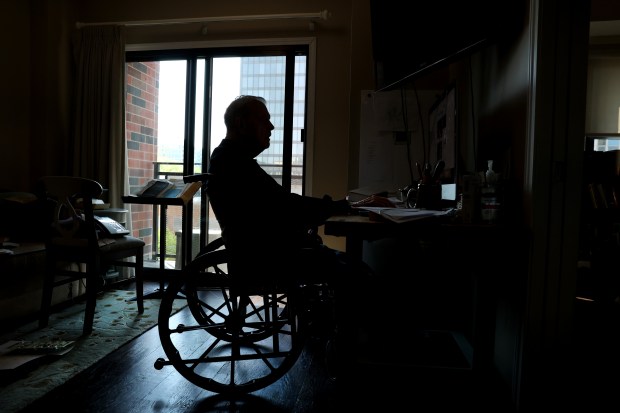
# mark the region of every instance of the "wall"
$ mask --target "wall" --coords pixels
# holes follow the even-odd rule
[[[60,174],[68,172],[70,121],[71,78],[70,63],[70,36],[74,10],[72,0],[60,0],[56,2],[45,0],[35,0],[28,2],[10,0],[2,2],[2,15],[7,17],[7,24],[2,26],[5,58],[0,70],[4,82],[3,97],[4,104],[0,120],[0,189],[30,191],[39,177],[46,174]]]
[[[620,133],[620,62],[618,50],[612,52],[594,54],[590,51],[590,56],[588,70],[588,83],[586,121],[586,133]]]
[[[485,171],[487,159],[494,159],[494,170],[501,174],[506,189],[502,207],[505,222],[515,223],[522,219],[523,201],[520,196],[524,185],[526,163],[524,151],[528,113],[528,91],[530,83],[529,64],[528,22],[525,18],[521,29],[510,39],[505,40],[506,44],[485,50],[472,59],[472,78],[474,95],[470,98],[477,114],[478,121],[473,126],[471,120],[465,120],[470,131],[475,130],[476,136],[471,132],[465,134],[473,145],[468,146],[477,148],[477,153],[470,153],[469,166],[475,165],[475,171]],[[497,305],[494,364],[500,377],[511,386],[515,386],[515,355],[518,351],[519,334],[527,269],[528,248],[523,237],[513,232],[513,238],[506,256],[512,265],[505,268],[489,269],[489,273],[496,275],[495,284]],[[479,254],[485,255],[482,247]]]
[[[2,86],[3,96],[0,113],[0,189],[16,189],[23,190],[29,188],[30,142],[30,107],[31,103],[29,70],[23,70],[30,67],[30,10],[28,2],[15,0],[0,3],[0,13],[4,16],[11,16],[0,28],[0,40],[5,56],[0,67],[1,78],[9,81],[4,81]]]

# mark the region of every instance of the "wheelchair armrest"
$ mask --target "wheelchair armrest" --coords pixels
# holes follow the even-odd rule
[[[209,173],[201,173],[203,174],[199,174],[189,175],[183,176],[183,179],[184,183],[188,183],[200,181],[204,183],[209,180],[209,178],[213,176],[213,174]]]

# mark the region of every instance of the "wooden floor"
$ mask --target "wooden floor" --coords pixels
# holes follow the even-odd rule
[[[293,368],[274,384],[241,398],[230,400],[196,386],[185,379],[171,366],[158,370],[154,368],[155,359],[165,357],[156,326],[109,355],[79,375],[26,408],[23,413],[48,411],[106,413],[153,412],[189,413],[208,412],[294,412],[315,413],[351,411],[356,412],[479,410],[510,413],[516,410],[493,380],[484,380],[474,377],[469,369],[443,369],[422,367],[411,363],[412,353],[398,353],[403,349],[391,338],[394,330],[377,329],[383,339],[383,345],[366,349],[368,355],[384,355],[400,362],[389,365],[377,364],[359,359],[345,380],[341,377],[334,380],[330,378],[325,359],[325,343],[318,339],[310,340]],[[605,406],[616,398],[620,379],[610,380],[620,366],[620,352],[616,351],[620,343],[620,328],[608,329],[609,325],[618,325],[620,315],[601,317],[601,313],[589,309],[581,312],[583,319],[577,323],[582,333],[575,364],[566,365],[569,385],[559,391],[562,406],[579,407],[589,412],[593,406]],[[145,291],[155,290],[159,284],[155,282],[146,282]],[[116,287],[134,290],[134,285],[130,283]]]
[[[347,380],[330,378],[325,359],[325,343],[319,339],[311,339],[293,368],[274,384],[241,398],[230,400],[196,386],[185,379],[171,366],[156,371],[154,364],[157,357],[165,357],[156,326],[112,353],[79,375],[28,407],[24,412],[54,411],[104,413],[155,412],[228,412],[309,412],[376,411],[444,411],[448,409],[491,409],[495,412],[509,412],[514,411],[492,385],[472,379],[470,370],[450,370],[378,365],[365,362],[357,363]],[[147,283],[146,290],[157,288],[157,283]],[[127,289],[133,289],[133,285],[126,285]]]

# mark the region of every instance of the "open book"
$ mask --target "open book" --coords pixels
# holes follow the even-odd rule
[[[136,194],[137,196],[146,197],[172,197],[170,196],[166,196],[169,190],[173,189],[175,186],[174,182],[169,180],[163,179],[150,179]]]
[[[150,179],[136,194],[135,196],[147,198],[181,198],[187,201],[195,194],[202,184],[201,182],[184,183],[182,180]]]

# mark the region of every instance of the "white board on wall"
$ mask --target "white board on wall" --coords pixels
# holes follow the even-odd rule
[[[403,93],[399,90],[377,92],[367,90],[361,92],[359,175],[359,187],[374,187],[392,192],[409,185],[418,178],[415,162],[423,163],[424,159],[423,146],[428,146],[429,136],[429,110],[441,92],[433,91],[417,92],[417,98],[413,89]],[[411,137],[409,151],[404,138],[407,134]],[[410,171],[409,156],[411,160],[411,169]]]

